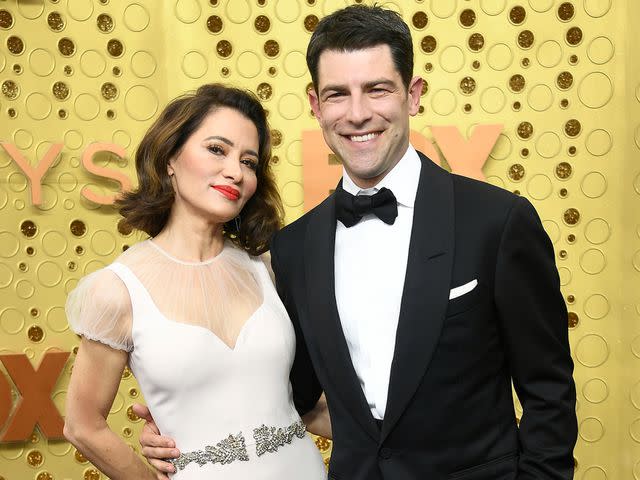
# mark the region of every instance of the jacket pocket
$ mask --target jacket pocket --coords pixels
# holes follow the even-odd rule
[[[448,478],[452,480],[515,480],[517,472],[517,465],[518,455],[514,454],[508,454],[479,465],[456,471],[450,474]]]
[[[487,297],[486,287],[480,282],[470,291],[458,297],[449,300],[446,312],[446,316],[449,317],[460,314],[472,309],[483,302]]]

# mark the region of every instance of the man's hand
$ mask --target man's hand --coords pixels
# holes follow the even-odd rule
[[[156,475],[158,480],[170,480],[166,473],[175,473],[175,466],[163,460],[169,458],[177,458],[180,454],[179,450],[175,447],[175,443],[170,437],[161,436],[159,430],[152,417],[149,410],[145,405],[139,404],[133,404],[133,411],[137,416],[145,420],[145,424],[141,433],[139,441],[142,447],[142,454],[153,467],[157,470]]]

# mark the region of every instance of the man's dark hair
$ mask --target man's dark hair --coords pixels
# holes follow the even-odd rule
[[[393,62],[403,81],[405,88],[409,86],[413,73],[413,49],[412,40],[409,28],[398,13],[378,6],[370,6],[355,4],[337,11],[323,18],[317,25],[308,45],[306,58],[308,69],[311,75],[314,87],[318,91],[318,64],[320,56],[326,50],[345,52],[365,49],[381,45],[388,45],[391,51]]]

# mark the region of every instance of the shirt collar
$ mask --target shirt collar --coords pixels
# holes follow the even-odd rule
[[[343,182],[342,186],[344,190],[353,195],[363,194],[368,195],[372,195],[384,187],[389,189],[395,194],[398,204],[408,207],[413,208],[415,201],[421,169],[421,162],[417,153],[413,146],[409,145],[408,149],[400,160],[384,178],[372,188],[362,189],[355,184],[343,167]]]

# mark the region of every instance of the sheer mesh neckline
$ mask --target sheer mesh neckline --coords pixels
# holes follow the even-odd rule
[[[228,241],[226,240],[224,241],[222,250],[216,255],[203,261],[187,261],[181,260],[172,255],[154,242],[153,239],[148,239],[147,242],[157,251],[169,260],[175,263],[187,266],[204,266],[209,265],[219,259],[225,252],[228,248]]]

